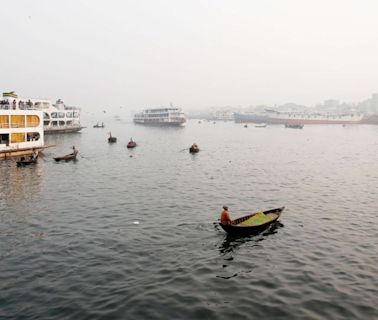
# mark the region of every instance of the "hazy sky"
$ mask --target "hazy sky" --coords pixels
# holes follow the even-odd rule
[[[240,106],[294,102],[310,105],[332,98],[350,102],[363,100],[378,90],[378,1],[374,0],[239,0],[152,0],[148,1],[106,0],[1,0],[0,34],[1,38],[0,91],[14,90],[24,97],[61,98],[69,104],[89,108],[122,107],[135,110],[146,107],[167,105],[171,102],[188,109],[198,109],[202,107],[231,105]]]

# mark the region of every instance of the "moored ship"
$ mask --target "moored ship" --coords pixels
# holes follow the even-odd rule
[[[0,106],[0,159],[5,159],[9,157],[25,155],[31,155],[34,149],[40,152],[44,147],[43,112],[34,108],[21,109],[16,105],[10,109],[7,104],[1,103]]]
[[[271,124],[287,124],[292,125],[315,124],[360,124],[363,118],[363,115],[358,113],[343,114],[327,113],[317,113],[295,112],[290,112],[288,111],[282,112],[271,110],[267,110],[268,115],[267,122]]]
[[[134,115],[134,123],[139,124],[149,125],[156,126],[183,126],[186,122],[186,117],[180,108],[171,107],[169,108],[162,108],[146,109],[141,112]]]
[[[63,101],[59,98],[54,105],[50,100],[44,99],[36,99],[22,98],[12,91],[13,92],[3,93],[3,99],[0,103],[3,108],[13,110],[17,109],[22,110],[26,110],[35,109],[43,112],[43,129],[46,134],[53,133],[62,133],[75,132],[79,131],[83,128],[80,123],[80,108],[65,105]]]
[[[248,123],[246,122],[255,123],[260,123],[260,124],[268,122],[267,121],[267,115],[263,113],[247,112],[244,113],[236,112],[234,114],[234,121],[238,123]]]

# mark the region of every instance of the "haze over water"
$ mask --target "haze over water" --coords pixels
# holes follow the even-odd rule
[[[266,319],[372,319],[378,317],[376,304],[378,293],[378,225],[377,221],[378,157],[378,126],[305,126],[303,130],[285,129],[282,125],[259,128],[232,123],[190,121],[185,128],[150,128],[126,122],[108,120],[105,129],[94,129],[90,123],[81,133],[46,137],[47,143],[57,147],[47,149],[35,167],[16,168],[15,161],[0,161],[0,319],[248,319],[260,317]],[[229,206],[233,218],[253,211],[285,206],[280,222],[271,230],[257,236],[231,239],[216,224],[224,204]],[[68,153],[74,144],[81,154],[77,162],[55,163],[51,157]],[[197,155],[190,155],[186,149],[195,141],[201,150]],[[131,136],[139,144],[135,150],[127,150],[125,146]],[[106,143],[109,130],[119,141],[113,145]]]

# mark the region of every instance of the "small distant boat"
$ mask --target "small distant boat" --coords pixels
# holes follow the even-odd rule
[[[17,166],[25,166],[37,163],[37,158],[34,159],[32,158],[26,160],[23,156],[21,159],[16,162],[17,164]]]
[[[137,145],[135,141],[131,140],[130,140],[127,145],[127,148],[131,149],[129,148],[135,148]]]
[[[256,124],[255,127],[258,128],[263,128],[267,127],[267,124],[266,123],[262,123],[260,124]]]
[[[286,123],[285,126],[285,128],[301,129],[303,129],[304,125],[302,124],[290,124]]]
[[[111,143],[116,143],[117,142],[117,138],[112,136],[111,133],[109,133],[110,137],[109,135],[108,142]]]
[[[248,124],[246,124],[245,123],[244,128],[248,128]]]
[[[189,153],[198,153],[200,151],[197,144],[193,144],[189,149]]]
[[[92,127],[94,128],[104,128],[105,127],[103,121],[101,125],[98,123],[97,124]]]
[[[266,229],[274,222],[278,220],[285,207],[280,207],[282,208],[277,208],[269,210],[257,212],[234,220],[230,224],[226,225],[220,223],[220,225],[227,233],[232,234],[256,234]]]

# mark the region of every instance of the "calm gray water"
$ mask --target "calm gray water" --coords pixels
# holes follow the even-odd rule
[[[259,128],[231,123],[199,123],[193,120],[184,128],[148,128],[121,121],[108,121],[106,129],[94,129],[91,125],[81,133],[47,137],[47,142],[57,146],[46,150],[35,167],[17,168],[14,161],[0,161],[0,319],[251,319],[259,317],[265,319],[377,319],[378,271],[378,126],[307,126],[302,130],[286,129],[282,126]],[[278,224],[268,232],[252,237],[230,238],[215,224],[225,203],[229,206],[233,218],[252,211],[287,206]],[[68,153],[74,144],[82,155],[77,162],[55,163],[51,157]],[[182,150],[194,142],[202,149],[196,156]],[[135,150],[127,150],[125,146],[131,136],[139,145]],[[113,145],[107,144],[107,133],[110,129],[119,142]]]

